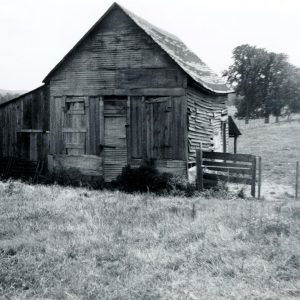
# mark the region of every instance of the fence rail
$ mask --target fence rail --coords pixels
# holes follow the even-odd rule
[[[197,188],[200,190],[211,187],[216,185],[218,181],[222,181],[247,184],[247,185],[251,185],[251,195],[255,198],[256,184],[256,156],[245,154],[234,154],[219,152],[208,152],[197,149],[197,158],[196,162],[197,168]],[[258,197],[260,197],[261,169],[261,158],[259,161],[259,180]]]

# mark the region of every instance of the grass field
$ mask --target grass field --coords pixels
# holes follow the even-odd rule
[[[262,189],[264,196],[271,199],[276,198],[293,197],[294,195],[296,160],[300,161],[300,120],[296,120],[291,122],[283,122],[264,125],[260,127],[245,128],[241,129],[243,135],[238,138],[238,153],[253,154],[262,157],[262,175],[263,180]]]
[[[51,186],[32,186],[17,182],[0,183],[0,299],[300,299],[300,202],[288,200],[275,202],[239,199],[232,195],[221,193],[217,195],[206,194],[192,198],[154,197],[150,195],[129,195],[117,192],[106,192]]]
[[[300,122],[291,122],[243,130],[243,134],[239,139],[239,152],[261,155],[263,160],[263,200],[237,198],[236,194],[221,191],[217,195],[207,192],[192,198],[168,197],[155,197],[149,194],[139,195],[130,195],[118,192],[93,191],[55,186],[30,185],[19,182],[0,182],[0,299],[257,299],[300,299],[300,201],[294,202],[293,195],[294,162],[300,159]]]

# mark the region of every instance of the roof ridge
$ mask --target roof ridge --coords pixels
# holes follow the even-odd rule
[[[128,9],[122,6],[116,2],[114,3],[118,6],[132,19],[132,15],[134,18],[134,19],[138,20],[150,26],[154,29],[163,34],[179,41],[182,42],[182,41],[180,38],[173,34],[151,23],[145,19],[137,15]]]

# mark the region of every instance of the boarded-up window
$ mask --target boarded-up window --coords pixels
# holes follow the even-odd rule
[[[104,114],[107,115],[113,114],[114,115],[125,115],[126,113],[126,101],[125,101],[122,99],[105,99],[104,104]]]
[[[87,117],[86,105],[84,97],[67,97],[63,109],[63,115],[64,113],[63,122],[63,132],[64,150],[65,154],[70,155],[78,155],[86,153],[86,149]]]

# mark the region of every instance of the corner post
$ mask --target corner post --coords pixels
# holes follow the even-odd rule
[[[253,156],[252,161],[252,177],[251,192],[251,196],[254,197],[255,197],[256,180],[256,158],[257,157]]]
[[[203,171],[202,167],[203,155],[202,150],[201,148],[196,150],[196,184],[197,190],[202,191],[203,189]]]
[[[260,155],[258,158],[258,199],[260,199],[261,195],[261,190],[262,174],[262,160]]]
[[[297,161],[296,164],[296,175],[295,190],[295,199],[297,202],[298,198],[298,192],[299,176],[299,161]]]

